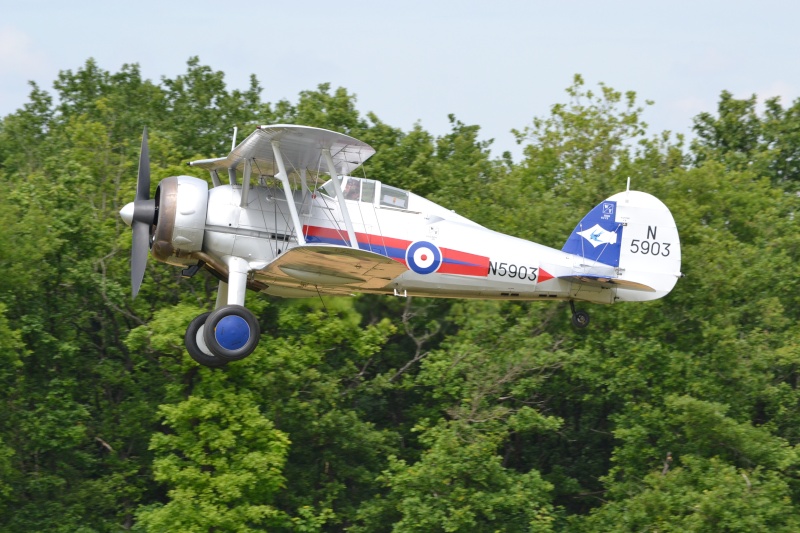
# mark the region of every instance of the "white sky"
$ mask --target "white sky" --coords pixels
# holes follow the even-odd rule
[[[327,82],[356,94],[361,114],[372,111],[387,124],[407,130],[417,121],[436,136],[449,132],[447,115],[452,113],[464,123],[480,125],[483,139],[494,138],[493,153],[509,150],[520,155],[509,130],[525,128],[535,116],[546,116],[553,104],[566,101],[564,90],[579,72],[593,89],[600,81],[620,91],[635,90],[641,102],[655,100],[644,116],[654,133],[666,130],[689,133],[693,116],[702,111],[714,111],[721,90],[728,90],[740,98],[757,93],[761,99],[780,94],[785,105],[800,96],[800,3],[789,0],[672,0],[657,2],[626,0],[408,0],[401,2],[300,0],[227,2],[204,0],[86,1],[0,0],[0,117],[12,113],[27,101],[31,79],[50,92],[59,70],[78,70],[92,56],[105,71],[117,72],[124,63],[139,63],[144,76],[156,82],[185,72],[188,58],[197,55],[202,64],[224,72],[229,89],[247,87],[250,74],[255,74],[264,88],[262,100],[272,102],[285,98],[295,102],[299,92]]]

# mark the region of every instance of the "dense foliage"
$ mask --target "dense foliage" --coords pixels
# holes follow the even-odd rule
[[[437,138],[418,126],[406,132],[358,112],[354,94],[325,85],[300,93],[296,102],[265,103],[255,77],[246,91],[229,91],[222,76],[194,58],[176,79],[144,80],[135,64],[107,73],[90,60],[79,70],[61,72],[51,94],[34,85],[26,105],[0,122],[0,359],[0,531],[106,532],[111,531],[511,531],[800,531],[800,389],[800,274],[800,233],[796,219],[800,197],[800,100],[785,108],[776,98],[760,110],[755,98],[739,100],[723,92],[717,110],[696,116],[690,144],[667,132],[649,137],[635,94],[587,87],[577,76],[565,102],[516,132],[525,156],[493,158],[477,127],[451,117],[451,133]],[[369,176],[416,192],[495,229],[559,248],[584,212],[632,180],[634,188],[655,194],[671,208],[681,232],[686,276],[668,298],[647,304],[592,305],[592,326],[574,331],[566,303],[487,302],[368,297],[299,301],[247,296],[266,333],[253,357],[216,371],[193,364],[182,345],[183,332],[191,319],[213,305],[216,281],[205,274],[182,280],[177,270],[151,261],[139,298],[130,300],[129,231],[116,212],[133,197],[141,127],[149,125],[153,180],[190,172],[186,160],[224,155],[234,124],[242,131],[268,123],[295,123],[330,128],[363,139],[379,151],[366,167]]]

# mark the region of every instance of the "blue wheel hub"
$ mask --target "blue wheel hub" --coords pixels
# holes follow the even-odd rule
[[[237,350],[241,348],[248,342],[251,333],[250,328],[246,320],[240,316],[230,315],[221,319],[217,324],[215,330],[215,337],[220,346],[231,351]]]

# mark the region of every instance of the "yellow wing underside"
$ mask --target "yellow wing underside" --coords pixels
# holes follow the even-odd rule
[[[371,292],[384,290],[391,281],[408,270],[405,265],[388,257],[372,252],[343,246],[314,244],[299,246],[288,250],[255,274],[257,280],[266,283],[269,287],[262,292],[279,296],[296,297],[313,296],[320,293],[348,295],[357,292]]]

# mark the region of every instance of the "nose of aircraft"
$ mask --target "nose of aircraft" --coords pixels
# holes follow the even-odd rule
[[[131,227],[134,213],[134,202],[130,202],[123,207],[119,212],[120,216],[127,225]]]

